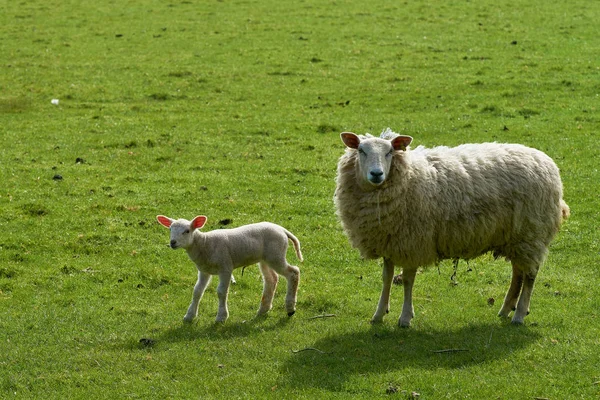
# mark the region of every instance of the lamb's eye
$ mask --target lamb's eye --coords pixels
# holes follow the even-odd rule
[[[393,154],[393,150],[391,150],[385,155],[388,157],[392,156]]]
[[[189,234],[190,230],[189,232],[189,229],[186,229],[184,232],[184,234]]]
[[[366,154],[364,150],[362,148],[358,148],[358,153],[362,155],[365,155]]]

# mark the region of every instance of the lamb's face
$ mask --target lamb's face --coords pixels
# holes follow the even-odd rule
[[[180,219],[173,222],[170,227],[170,245],[172,249],[183,248],[185,249],[191,246],[192,242],[194,228],[193,230],[192,226],[190,221],[184,219]]]
[[[208,217],[202,216],[197,216],[191,221],[183,219],[175,220],[162,215],[158,215],[157,219],[160,224],[170,229],[170,245],[172,249],[182,248],[187,249],[191,247],[193,243],[193,235],[195,230],[203,227]]]

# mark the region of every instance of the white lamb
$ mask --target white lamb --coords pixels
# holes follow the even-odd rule
[[[395,264],[402,267],[404,300],[399,326],[407,327],[414,316],[412,289],[418,267],[430,265],[444,259],[470,259],[492,251],[495,257],[504,257],[512,263],[512,281],[498,316],[507,317],[515,309],[512,323],[521,324],[529,311],[530,299],[538,270],[547,255],[549,244],[569,214],[569,208],[562,198],[562,184],[556,164],[543,152],[517,144],[467,144],[452,148],[444,147],[410,149],[411,137],[398,135],[388,129],[378,138],[345,132],[340,135],[347,148],[339,161],[334,202],[344,230],[351,243],[367,259],[383,257],[383,288],[377,309],[372,319],[373,323],[381,322],[389,309],[389,298]]]
[[[278,280],[278,273],[287,279],[286,309],[289,317],[295,313],[295,309],[300,273],[298,268],[287,263],[286,254],[289,239],[294,245],[298,259],[303,260],[298,239],[286,229],[276,224],[265,222],[242,226],[237,228],[216,230],[202,234],[198,229],[202,228],[208,219],[204,216],[197,216],[191,221],[180,219],[176,220],[160,215],[156,217],[160,224],[170,229],[170,245],[172,249],[182,248],[186,250],[191,260],[196,264],[198,271],[198,279],[194,288],[192,301],[183,320],[190,323],[197,315],[198,306],[203,294],[213,275],[219,275],[219,284],[217,290],[219,305],[216,322],[225,322],[229,315],[227,304],[228,289],[234,269],[258,263],[263,277],[264,286],[258,315],[262,315],[270,311]]]

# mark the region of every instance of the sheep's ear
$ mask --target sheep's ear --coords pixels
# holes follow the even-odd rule
[[[194,229],[201,229],[205,224],[207,220],[207,217],[205,216],[198,216],[194,218],[191,223],[191,227]]]
[[[408,136],[403,136],[401,135],[391,140],[391,142],[393,149],[397,151],[400,150],[405,151],[408,146],[409,146],[413,139],[412,137]]]
[[[162,215],[158,215],[156,218],[160,224],[168,228],[170,227],[173,221],[172,219]]]
[[[343,142],[346,146],[353,149],[357,149],[359,146],[360,142],[360,138],[355,134],[351,132],[344,132],[340,134],[340,135]]]

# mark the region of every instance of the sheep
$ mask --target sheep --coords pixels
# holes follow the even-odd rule
[[[160,215],[156,217],[160,224],[170,229],[170,247],[174,249],[183,248],[198,269],[198,278],[193,291],[192,301],[184,317],[184,322],[191,322],[197,316],[199,303],[213,275],[219,275],[219,284],[217,290],[219,304],[216,322],[225,322],[229,315],[227,301],[229,285],[234,269],[258,263],[263,277],[263,291],[258,315],[265,315],[272,307],[272,303],[278,280],[278,273],[287,279],[286,310],[290,318],[295,312],[300,273],[299,268],[288,264],[286,257],[288,239],[292,241],[299,261],[303,261],[299,240],[291,233],[281,226],[267,222],[252,224],[230,229],[215,230],[204,234],[198,230],[206,224],[207,216],[197,216],[191,221],[183,219],[176,220]]]
[[[457,147],[409,148],[413,137],[396,134],[388,128],[379,137],[343,132],[340,137],[347,148],[338,163],[334,201],[336,213],[351,244],[366,259],[383,258],[383,286],[379,302],[371,323],[380,323],[389,309],[389,299],[395,264],[401,266],[404,292],[404,301],[398,325],[407,328],[414,316],[412,292],[417,270],[445,259],[471,259],[491,251],[496,258],[503,257],[512,264],[512,281],[498,315],[506,319],[513,310],[512,324],[522,324],[529,311],[530,299],[537,273],[548,252],[549,244],[570,212],[562,197],[562,184],[557,166],[550,157],[538,150],[517,144],[486,143],[461,145]]]

